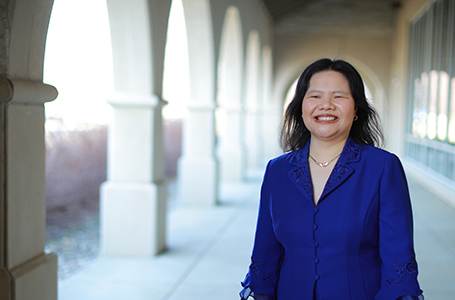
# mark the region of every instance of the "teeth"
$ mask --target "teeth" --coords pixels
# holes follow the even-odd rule
[[[318,120],[323,121],[330,121],[335,120],[335,117],[317,117]]]

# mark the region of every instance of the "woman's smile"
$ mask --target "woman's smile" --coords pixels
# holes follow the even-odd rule
[[[331,115],[322,115],[320,116],[316,116],[315,119],[321,123],[332,123],[338,120],[339,119],[335,116]]]

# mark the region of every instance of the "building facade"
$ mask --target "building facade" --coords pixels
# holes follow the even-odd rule
[[[349,60],[360,72],[382,119],[387,142],[386,148],[400,156],[409,174],[451,204],[455,198],[455,79],[454,30],[455,6],[452,0],[357,1],[284,1],[262,0],[183,0],[187,30],[190,71],[190,93],[186,102],[187,113],[184,122],[182,154],[178,172],[181,201],[216,205],[219,182],[242,181],[248,170],[262,166],[270,158],[280,153],[277,144],[277,130],[282,116],[285,94],[306,65],[322,56]],[[164,53],[171,0],[107,0],[112,42],[115,93],[107,100],[113,108],[114,116],[109,132],[107,180],[101,188],[101,232],[103,254],[152,256],[166,249],[166,182],[163,170],[162,90]],[[0,299],[35,299],[51,300],[57,298],[57,256],[45,252],[44,103],[56,98],[58,88],[43,83],[43,65],[46,37],[53,0],[0,0],[0,182]],[[224,131],[219,131],[217,113],[223,114]]]

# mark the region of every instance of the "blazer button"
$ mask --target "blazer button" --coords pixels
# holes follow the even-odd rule
[[[317,207],[314,208],[314,213],[318,213],[319,212],[319,208]]]
[[[319,244],[316,240],[314,243],[315,247],[318,247],[319,245]]]
[[[316,281],[317,280],[321,278],[320,277],[317,273],[315,276]]]
[[[314,229],[315,231],[318,227],[315,223],[313,227]]]
[[[316,264],[319,263],[319,259],[317,258],[315,258],[315,262]]]

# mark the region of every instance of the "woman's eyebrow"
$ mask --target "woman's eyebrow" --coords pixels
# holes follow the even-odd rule
[[[336,90],[332,91],[328,91],[331,93],[336,94],[341,94],[350,95],[350,93],[343,90]],[[315,90],[309,90],[308,89],[307,94],[314,93],[322,93],[325,91],[319,90],[313,89]]]
[[[337,94],[341,94],[350,95],[350,93],[343,90],[335,90],[337,91],[332,91],[332,93]]]
[[[309,90],[308,89],[307,94],[312,93],[321,93],[324,91],[320,90]]]

